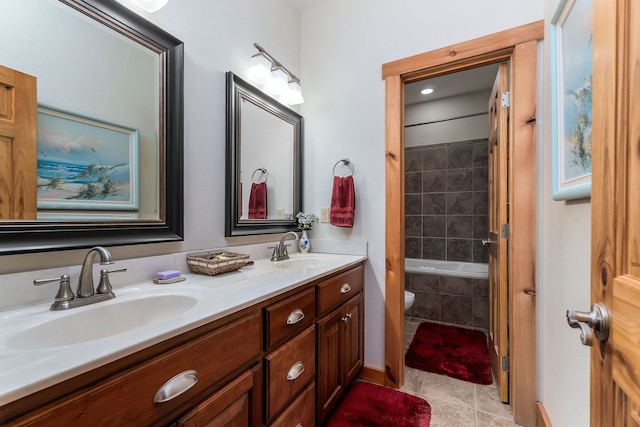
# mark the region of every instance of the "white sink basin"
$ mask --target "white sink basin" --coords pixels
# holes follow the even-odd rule
[[[71,345],[100,339],[124,333],[147,326],[183,313],[195,306],[198,301],[197,296],[177,294],[159,294],[155,295],[145,295],[139,298],[117,300],[119,298],[106,302],[101,302],[84,307],[71,309],[67,311],[51,312],[50,316],[61,316],[56,318],[38,323],[14,334],[6,342],[7,347],[15,349],[28,350],[44,349]]]
[[[329,255],[311,254],[292,254],[289,259],[275,262],[276,267],[287,269],[303,269],[326,268],[338,265],[339,260],[334,257]]]

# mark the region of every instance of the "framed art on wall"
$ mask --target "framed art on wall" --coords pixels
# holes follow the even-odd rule
[[[38,210],[50,209],[90,211],[123,210],[134,211],[138,209],[138,130],[92,119],[42,106],[38,106],[38,159],[37,163],[38,185]]]
[[[551,22],[551,80],[552,102],[552,155],[553,175],[552,180],[554,200],[565,200],[591,197],[591,159],[592,91],[592,66],[593,4],[592,0],[563,0],[560,4]]]

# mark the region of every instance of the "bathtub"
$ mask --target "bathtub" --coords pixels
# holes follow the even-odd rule
[[[405,258],[405,273],[414,273],[436,275],[478,279],[488,279],[488,264],[462,262],[435,260]]]

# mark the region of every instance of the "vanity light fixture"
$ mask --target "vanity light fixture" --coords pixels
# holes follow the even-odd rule
[[[290,105],[296,105],[304,102],[300,80],[296,75],[291,72],[258,44],[254,42],[254,46],[259,52],[251,57],[250,67],[247,75],[250,80],[255,83],[262,86],[266,92],[279,99],[284,103]]]
[[[128,0],[132,3],[150,13],[156,12],[156,11],[165,6],[168,2],[168,0]]]

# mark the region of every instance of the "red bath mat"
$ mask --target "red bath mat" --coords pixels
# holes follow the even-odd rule
[[[359,381],[354,383],[325,423],[325,427],[385,426],[404,427],[429,427],[431,414],[431,407],[426,400],[397,390],[366,382]]]
[[[493,381],[486,335],[480,331],[425,322],[419,325],[405,357],[406,366],[451,377],[478,384],[491,384]]]

